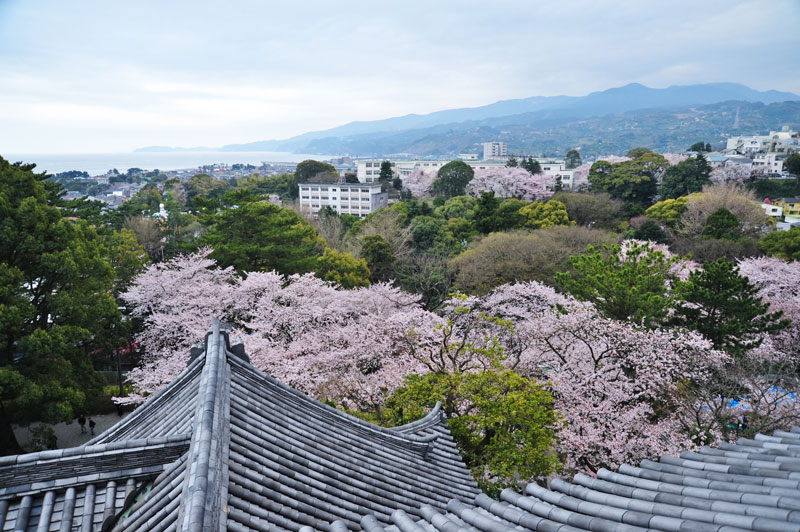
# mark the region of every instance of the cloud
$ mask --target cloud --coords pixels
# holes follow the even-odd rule
[[[800,6],[795,0],[677,0],[666,2],[568,0],[535,3],[526,0],[445,2],[431,1],[381,2],[307,0],[301,4],[262,2],[254,0],[109,2],[97,0],[79,2],[0,0],[0,121],[0,147],[19,152],[128,150],[145,144],[211,145],[286,137],[351,121],[481,105],[502,99],[559,94],[580,95],[637,80],[653,86],[719,81],[741,82],[762,90],[770,88],[800,92],[800,60],[797,55]]]

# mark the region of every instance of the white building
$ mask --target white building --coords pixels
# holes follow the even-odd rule
[[[396,160],[391,162],[394,177],[398,177],[402,179],[418,169],[435,173],[443,166],[452,161],[448,160]],[[539,162],[544,174],[561,178],[562,187],[566,189],[572,189],[573,170],[567,170],[565,160],[542,158],[534,158]],[[357,177],[360,183],[369,183],[378,182],[381,163],[386,159],[357,160]],[[497,160],[493,161],[463,160],[474,170],[482,170],[506,166],[506,162]]]
[[[777,218],[780,220],[783,216],[783,209],[781,206],[772,204],[772,203],[761,202],[759,204],[764,211],[765,215],[771,217]]]
[[[787,157],[787,155],[783,153],[773,152],[769,152],[765,153],[754,153],[752,166],[754,170],[760,170],[769,175],[772,174],[780,174],[783,170],[783,165],[784,161]]]
[[[388,193],[381,191],[381,184],[374,183],[358,183],[354,184],[348,183],[303,183],[298,185],[300,205],[302,210],[316,214],[323,207],[328,206],[340,214],[351,214],[364,218],[379,208],[388,204]]]
[[[483,143],[483,160],[488,160],[507,157],[507,144],[504,142],[500,142],[496,141],[494,142],[489,142]]]

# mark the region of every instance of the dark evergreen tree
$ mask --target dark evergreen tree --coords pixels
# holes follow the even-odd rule
[[[672,320],[673,324],[697,331],[707,337],[717,348],[726,350],[736,355],[761,344],[761,334],[776,332],[788,326],[791,321],[781,319],[782,312],[769,313],[769,303],[764,302],[757,296],[758,290],[747,278],[741,275],[734,263],[725,259],[719,259],[713,262],[705,264],[702,270],[692,272],[687,281],[678,285],[678,300]]]
[[[707,160],[700,152],[696,157],[692,157],[681,162],[666,169],[660,188],[660,194],[662,199],[673,199],[693,193],[702,191],[703,186],[711,184],[710,175],[712,169]]]

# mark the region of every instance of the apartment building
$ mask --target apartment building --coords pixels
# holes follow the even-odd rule
[[[393,172],[393,177],[398,177],[402,179],[418,169],[436,173],[443,166],[452,161],[448,160],[397,160],[390,162]],[[540,164],[544,174],[561,178],[562,187],[566,189],[572,189],[573,170],[567,170],[565,160],[544,158],[535,158]],[[357,177],[360,183],[373,183],[379,180],[381,163],[386,159],[357,160]],[[482,170],[507,166],[506,162],[498,160],[492,161],[481,161],[473,159],[465,159],[465,163],[475,170]]]
[[[374,212],[379,208],[388,204],[388,193],[381,191],[381,184],[375,183],[300,183],[299,188],[299,199],[301,209],[316,214],[324,207],[328,206],[340,214],[351,214],[363,218]]]
[[[483,161],[501,158],[506,158],[508,154],[507,151],[507,144],[504,142],[489,142],[483,143]]]

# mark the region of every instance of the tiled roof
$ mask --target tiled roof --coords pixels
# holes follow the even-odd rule
[[[297,530],[307,527],[319,530],[359,529],[362,517],[370,515],[383,526],[391,526],[391,514],[400,507],[417,519],[423,518],[422,504],[444,511],[450,498],[472,499],[479,491],[462,462],[439,408],[415,423],[394,429],[377,427],[318,402],[251,367],[242,345],[232,346],[215,321],[214,329],[206,338],[205,349],[194,348],[190,363],[177,379],[118,424],[81,447],[0,458],[0,530],[115,530],[124,531]]]
[[[0,458],[0,530],[233,531],[304,532],[362,530],[366,532],[507,532],[526,529],[550,532],[664,531],[765,532],[800,531],[800,427],[688,453],[642,462],[638,467],[623,465],[617,472],[601,469],[596,478],[578,473],[571,483],[555,478],[548,488],[530,483],[521,494],[507,488],[498,501],[478,492],[459,456],[438,408],[420,421],[394,429],[380,428],[323,405],[252,368],[241,346],[229,346],[227,335],[214,328],[203,349],[195,348],[189,366],[173,383],[117,425],[82,447]]]

